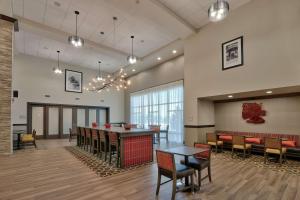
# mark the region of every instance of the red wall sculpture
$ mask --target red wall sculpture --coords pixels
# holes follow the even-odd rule
[[[242,114],[243,119],[248,123],[260,124],[265,122],[264,118],[262,117],[266,115],[266,111],[262,109],[262,104],[254,103],[243,103],[243,107]]]

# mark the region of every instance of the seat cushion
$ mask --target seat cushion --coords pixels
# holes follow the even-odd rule
[[[219,145],[223,145],[223,141],[219,141],[215,142],[206,142],[210,145],[214,145],[213,146]]]
[[[31,135],[33,134],[24,134],[23,136],[22,134],[21,141],[24,142],[33,142],[34,140],[33,136]]]
[[[204,159],[200,159],[193,157],[189,157],[188,163],[186,165],[195,169],[200,169],[200,170],[205,168],[209,166],[209,162],[211,161]],[[183,160],[179,161],[183,164],[186,162]]]
[[[251,144],[245,144],[245,148],[244,145],[233,145],[233,148],[236,149],[245,149],[243,148],[247,149],[251,148]]]
[[[185,177],[194,173],[194,170],[186,165],[182,164],[176,163],[176,172],[177,178]]]
[[[248,137],[249,138],[245,138],[246,143],[250,143],[259,144],[261,143],[261,139],[260,138]]]
[[[282,141],[282,145],[286,147],[296,147],[296,141],[288,140],[284,141]]]
[[[219,138],[220,140],[225,141],[232,141],[232,136],[230,135],[220,135]]]
[[[278,149],[266,148],[266,152],[269,153],[276,154],[280,154],[280,150]],[[286,153],[286,148],[283,147],[282,149],[282,153]]]

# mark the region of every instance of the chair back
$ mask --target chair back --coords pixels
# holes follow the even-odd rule
[[[77,127],[76,129],[77,133],[75,134],[80,135],[80,127]]]
[[[109,134],[109,143],[112,144],[116,144],[118,140],[118,136],[116,132],[109,132],[108,136]]]
[[[233,135],[232,138],[232,144],[235,145],[243,145],[244,147],[245,143],[245,136],[235,135]]]
[[[194,147],[197,148],[203,148],[208,150],[203,152],[202,152],[195,155],[193,156],[196,158],[201,159],[205,159],[210,160],[211,154],[211,145],[199,143],[194,143]]]
[[[92,138],[94,139],[98,139],[98,130],[96,129],[91,129]]]
[[[149,125],[149,127],[151,130],[156,132],[157,133],[161,132],[160,131],[160,125]]]
[[[217,137],[216,133],[207,133],[207,142],[217,142]]]
[[[103,130],[99,130],[99,137],[101,141],[105,141],[105,132]]]
[[[265,140],[265,148],[280,149],[282,149],[282,139],[280,138],[274,138],[266,137]]]
[[[161,150],[156,150],[156,155],[158,168],[173,172],[176,171],[174,156],[175,155],[167,152],[159,151]]]
[[[84,128],[85,130],[86,137],[89,138],[91,137],[91,129],[89,128]]]

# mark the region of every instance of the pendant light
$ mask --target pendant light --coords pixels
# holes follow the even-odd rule
[[[136,56],[133,55],[133,42],[134,36],[131,36],[132,44],[132,49],[131,54],[132,55],[128,56],[127,60],[129,63],[130,64],[134,64],[138,61],[137,60]]]
[[[54,73],[57,74],[62,74],[62,70],[60,69],[59,62],[59,57],[60,51],[57,51],[58,57],[57,61],[58,61],[57,67],[53,68]]]
[[[78,36],[77,25],[78,27],[77,20],[79,13],[79,11],[75,11],[76,19],[76,31],[75,35],[71,36],[68,37],[68,42],[75,47],[78,48],[78,47],[82,47],[84,44],[84,39]]]
[[[99,69],[98,74],[96,78],[97,81],[102,81],[103,79],[101,75],[101,71],[100,67],[101,61],[98,61],[99,65]]]
[[[208,12],[208,16],[210,20],[210,21],[215,22],[221,21],[222,20],[227,17],[227,16],[229,12],[229,3],[225,0],[216,0],[218,1],[214,3],[209,7]]]

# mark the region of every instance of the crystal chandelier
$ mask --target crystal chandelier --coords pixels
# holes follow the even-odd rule
[[[122,67],[118,72],[116,72],[113,74],[108,74],[105,79],[101,76],[100,71],[97,77],[92,79],[92,80],[88,85],[87,87],[84,87],[84,90],[89,91],[96,92],[100,92],[104,90],[109,91],[110,91],[110,87],[112,89],[117,89],[115,90],[119,91],[123,89],[127,89],[131,84],[131,81],[129,80],[125,80],[125,78],[127,75],[127,74]],[[99,67],[101,62],[99,60]]]
[[[228,15],[229,11],[229,3],[225,0],[216,0],[218,1],[214,3],[209,7],[208,12],[208,16],[211,22],[217,22],[223,20]]]
[[[78,36],[77,25],[78,27],[77,20],[79,13],[79,11],[75,11],[76,19],[76,30],[75,35],[69,36],[68,38],[68,42],[72,45],[77,48],[80,47],[82,47],[84,44],[84,39]]]
[[[53,67],[53,72],[56,74],[62,74],[62,69],[61,71],[60,67],[59,63],[60,65],[59,61],[59,57],[60,51],[57,51],[58,57],[57,56],[58,59],[57,60],[58,62],[56,67],[54,69]]]

